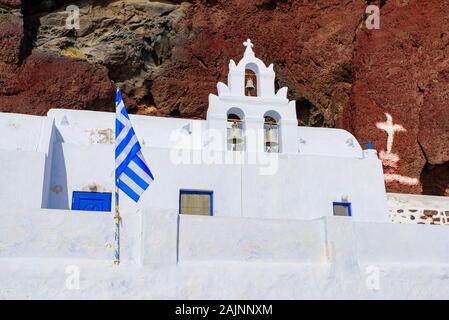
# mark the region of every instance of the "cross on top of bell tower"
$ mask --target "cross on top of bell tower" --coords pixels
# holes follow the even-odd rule
[[[257,58],[253,50],[253,43],[249,38],[242,43],[245,48],[244,57],[236,64],[234,60],[230,60],[229,67],[228,80],[227,84],[220,82],[217,85],[218,94],[220,98],[225,97],[235,99],[245,98],[245,103],[255,103],[259,104],[267,98],[273,100],[283,103],[288,103],[287,94],[288,89],[284,87],[280,89],[276,92],[275,87],[275,77],[274,66],[272,63],[267,67],[263,61]]]
[[[248,39],[242,44],[246,47],[245,54],[243,55],[248,56],[254,56],[254,51],[253,53],[252,47],[255,45],[250,41],[252,40]]]

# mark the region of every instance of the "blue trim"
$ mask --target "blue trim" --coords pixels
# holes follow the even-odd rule
[[[123,173],[129,177],[132,180],[140,187],[144,190],[145,190],[148,188],[149,184],[143,180],[140,176],[135,173],[131,168],[127,167],[124,171]]]
[[[154,179],[154,175],[153,177],[152,173],[149,168],[144,161],[143,161],[139,158],[138,153],[136,155],[131,161],[135,162],[140,168],[150,176],[153,181]],[[143,153],[142,156],[143,158]]]
[[[121,114],[125,116],[126,118],[126,119],[130,120],[130,119],[127,112],[126,107],[125,107],[121,109]]]
[[[121,132],[125,127],[124,123],[123,125],[116,117],[116,131],[115,138],[117,138]]]
[[[72,196],[72,210],[79,211],[97,211],[110,212],[112,204],[112,193],[92,192],[73,191]]]
[[[129,163],[137,154],[140,151],[141,147],[138,141],[137,141],[131,149],[129,153],[120,165],[116,168],[115,175],[116,177],[120,177],[120,176],[129,164]]]
[[[130,142],[131,140],[135,135],[135,133],[132,127],[131,127],[126,135],[123,139],[124,140],[120,141],[116,148],[115,153],[115,157],[117,158],[122,152],[125,148]]]
[[[214,209],[213,200],[213,191],[198,190],[190,189],[180,189],[179,196],[179,206],[178,213],[181,214],[181,195],[184,194],[192,194],[205,195],[209,195],[210,199],[210,216],[213,216]]]
[[[137,193],[136,193],[125,183],[119,179],[118,184],[119,189],[120,189],[132,199],[137,203],[140,197]]]
[[[349,202],[333,202],[333,214],[335,217],[335,206],[342,206],[348,208],[348,216],[350,217],[352,216],[351,203]]]
[[[116,104],[118,105],[122,100],[121,93],[119,88],[117,88],[116,91]]]

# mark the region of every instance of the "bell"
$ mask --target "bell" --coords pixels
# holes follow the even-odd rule
[[[229,135],[227,140],[229,144],[237,145],[242,143],[243,142],[242,133],[242,129],[238,127],[237,122],[234,121],[232,125],[230,134]]]
[[[247,81],[246,86],[245,88],[247,89],[254,90],[255,88],[253,80],[250,77]]]
[[[277,147],[278,145],[278,131],[270,125],[269,126],[266,130],[265,135],[265,146],[268,148]]]

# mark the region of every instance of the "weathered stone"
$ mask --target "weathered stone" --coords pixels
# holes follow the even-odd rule
[[[391,115],[394,123],[402,126],[405,130],[396,133],[391,153],[397,155],[398,161],[394,163],[384,161],[385,170],[394,178],[387,185],[389,191],[418,193],[422,191],[422,182],[420,176],[427,161],[431,163],[442,163],[449,160],[449,124],[448,91],[449,80],[447,76],[449,49],[449,21],[446,14],[446,4],[437,0],[423,2],[414,0],[404,2],[396,1],[387,1],[381,12],[381,30],[368,30],[364,28],[356,36],[356,51],[353,62],[354,85],[352,91],[351,102],[345,110],[344,127],[351,130],[360,141],[373,140],[378,150],[387,150],[387,133],[376,126],[377,123],[386,121],[386,113]],[[449,174],[444,179],[449,183]]]
[[[13,8],[19,8],[21,5],[22,0],[0,0],[0,7]]]
[[[157,114],[163,116],[178,116],[194,118],[205,118],[207,108],[198,108],[198,106],[204,103],[204,97],[198,94],[199,89],[202,91],[211,90],[215,90],[216,82],[214,81],[204,81],[204,77],[203,80],[197,79],[197,81],[177,80],[156,80],[153,85],[153,89],[154,101],[157,106],[158,110]],[[189,96],[188,100],[184,99]]]
[[[9,14],[4,15],[0,15],[0,63],[17,65],[19,63],[21,51],[21,47],[23,35],[23,22],[21,17],[15,15]]]
[[[109,79],[107,69],[81,61],[63,57],[59,57],[46,53],[35,52],[27,59],[25,64],[19,68],[16,80],[18,90],[17,94],[0,96],[0,112],[17,112],[17,106],[20,106],[20,112],[31,114],[44,115],[51,108],[85,109],[92,110],[115,111],[114,87]]]
[[[423,185],[423,192],[428,195],[445,196],[449,196],[449,162],[439,165],[432,165],[428,163],[424,168],[421,174],[421,181]]]
[[[153,104],[151,84],[164,70],[165,63],[170,57],[172,48],[183,33],[178,29],[178,23],[189,5],[182,5],[139,0],[127,1],[123,0],[104,2],[102,6],[95,6],[96,1],[89,0],[76,2],[80,9],[80,29],[69,31],[66,27],[67,13],[64,6],[43,15],[37,15],[40,27],[37,31],[35,45],[40,50],[54,53],[60,55],[82,59],[94,64],[100,64],[108,68],[110,77],[121,87],[125,94],[133,98],[128,101],[134,103],[127,107],[137,111],[137,105],[148,104]]]
[[[429,163],[433,165],[438,165],[449,161],[449,61],[447,58],[449,55],[449,32],[447,32],[445,41],[446,47],[445,51],[432,55],[435,59],[439,59],[440,63],[433,67],[436,74],[430,81],[430,84],[425,93],[422,106],[419,114],[420,118],[419,127],[418,139]],[[447,176],[448,188],[449,186],[449,175]]]

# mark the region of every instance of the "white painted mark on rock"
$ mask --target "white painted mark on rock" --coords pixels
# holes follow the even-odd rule
[[[418,179],[401,175],[394,172],[395,169],[398,168],[398,163],[400,159],[399,155],[392,152],[396,132],[404,132],[408,131],[400,124],[395,124],[392,117],[389,113],[385,113],[387,120],[384,122],[380,122],[376,123],[376,127],[381,130],[385,131],[387,134],[387,150],[381,150],[379,154],[379,158],[381,159],[384,166],[389,172],[384,173],[385,181],[388,183],[394,182],[398,182],[404,185],[409,185],[411,186],[416,185],[420,182]]]

